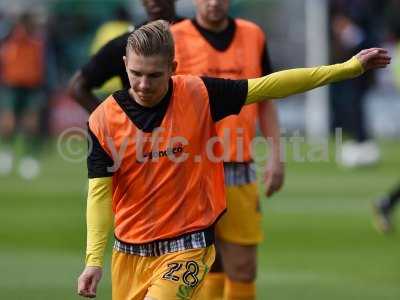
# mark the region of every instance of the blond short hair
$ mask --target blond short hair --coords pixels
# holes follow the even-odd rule
[[[135,30],[129,35],[126,48],[126,56],[128,56],[129,51],[132,51],[138,55],[148,56],[157,55],[161,54],[167,57],[169,62],[173,62],[175,54],[174,45],[174,41],[170,30],[170,26],[168,22],[163,20],[157,20],[142,26]]]

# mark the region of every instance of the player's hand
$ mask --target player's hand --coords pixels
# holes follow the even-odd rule
[[[277,158],[274,158],[269,160],[267,165],[266,167],[265,174],[264,178],[266,187],[265,195],[268,197],[272,196],[273,194],[277,192],[282,188],[284,181],[284,163],[279,160],[281,159]]]
[[[387,50],[380,48],[369,48],[371,49],[366,49],[359,52],[356,56],[361,63],[365,71],[373,69],[381,68],[385,68],[389,63],[390,65],[391,58],[388,54]]]
[[[98,267],[85,267],[85,268],[81,275],[79,276],[78,281],[78,288],[77,293],[81,296],[89,298],[95,298],[98,284],[102,276],[102,268]]]

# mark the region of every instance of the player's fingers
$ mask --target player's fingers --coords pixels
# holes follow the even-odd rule
[[[278,192],[279,189],[275,186],[271,186],[269,190],[268,191],[267,196],[270,197],[277,192]]]
[[[77,291],[79,295],[81,292],[86,290],[87,288],[87,286],[86,279],[81,276],[81,277],[78,278]]]
[[[391,60],[379,60],[375,63],[382,65],[386,65],[385,66],[390,64],[391,62]]]
[[[391,56],[386,53],[380,53],[376,55],[373,59],[378,59],[387,60],[391,60],[392,58]]]
[[[371,60],[371,63],[376,64],[390,64],[391,60],[391,58],[385,57],[376,57]]]
[[[364,56],[368,54],[377,51],[375,52],[379,53],[379,50],[376,48],[368,48],[370,49],[365,49],[359,52],[360,57],[361,56]]]
[[[274,193],[272,189],[271,188],[268,188],[267,192],[266,190],[266,197],[271,197],[273,194]]]
[[[368,48],[370,49],[365,49],[360,52],[360,54],[365,55],[374,51],[375,51],[375,48]]]
[[[89,293],[90,292],[86,289],[82,289],[78,291],[78,295],[82,296],[83,297],[88,297]]]
[[[272,196],[276,191],[277,187],[276,179],[272,176],[272,177],[267,184],[266,195],[268,197]]]
[[[366,49],[360,52],[363,52],[365,54],[373,52],[377,52],[379,54],[386,54],[389,52],[386,49],[377,47],[373,47],[375,48],[373,48]]]
[[[372,67],[384,67],[388,65],[389,63],[390,65],[390,60],[384,59],[377,59],[379,60],[375,60],[371,62]]]
[[[379,50],[375,49],[376,50],[373,50],[369,52],[364,54],[364,55],[366,59],[366,60],[370,60],[378,56],[379,54]]]
[[[271,183],[269,194],[269,196],[273,196],[272,195],[280,190],[283,184],[283,180],[281,175],[275,175],[274,178]]]
[[[269,184],[269,186],[267,186],[266,191],[265,193],[266,197],[270,197],[273,193],[272,188]]]
[[[88,296],[89,291],[87,287],[80,287],[82,288],[78,288],[77,294],[81,296],[86,297]]]
[[[90,285],[89,290],[89,294],[94,297],[96,297],[97,287],[97,286],[99,282],[100,281],[96,278],[93,278]]]
[[[88,291],[85,290],[80,292],[79,291],[78,295],[86,298],[91,298]]]
[[[78,292],[77,290],[78,295],[91,298],[90,287],[90,278],[85,276],[81,276],[78,280]]]
[[[391,60],[391,56],[386,53],[379,53],[373,58],[376,59],[380,59]]]
[[[96,296],[96,294],[92,292],[88,289],[84,290],[83,290],[78,293],[78,295],[83,296],[81,297],[91,298],[95,298]]]
[[[271,194],[272,182],[271,175],[268,171],[265,175],[265,186],[266,188],[265,190],[265,194],[268,198]]]
[[[284,180],[282,175],[279,175],[279,179],[278,177],[276,187],[275,189],[275,193],[276,192],[280,191],[283,185]]]
[[[375,53],[377,52],[371,52],[361,57],[360,60],[366,70],[383,67],[389,64],[390,64],[391,58],[385,54],[384,55],[378,54]]]
[[[383,48],[375,48],[373,49],[378,50],[378,53],[381,54],[387,54],[388,52],[388,50]]]
[[[271,197],[276,191],[275,188],[271,186],[267,193],[267,197]]]
[[[390,61],[391,59],[391,57],[386,53],[375,52],[378,51],[377,49],[376,51],[374,52],[369,54],[368,55],[369,60],[381,60]]]
[[[360,59],[363,64],[367,61],[373,57],[387,54],[387,50],[382,48],[368,48],[370,49],[365,49],[360,51],[356,56],[359,60]]]

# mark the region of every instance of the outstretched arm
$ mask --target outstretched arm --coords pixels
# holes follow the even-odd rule
[[[309,68],[292,69],[274,73],[264,77],[248,80],[248,93],[245,104],[249,104],[262,101],[266,99],[283,98],[292,95],[305,92],[312,89],[331,83],[357,77],[364,73],[367,70],[386,67],[391,62],[386,50],[378,48],[370,48],[362,51],[346,62],[339,64]]]

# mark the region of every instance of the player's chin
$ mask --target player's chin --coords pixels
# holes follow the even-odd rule
[[[154,96],[155,95],[151,94],[147,93],[148,94],[139,94],[139,97],[142,102],[147,103],[152,103]]]
[[[214,23],[218,23],[222,22],[225,18],[225,15],[223,13],[217,12],[211,12],[213,13],[209,13],[208,17],[211,22]]]

